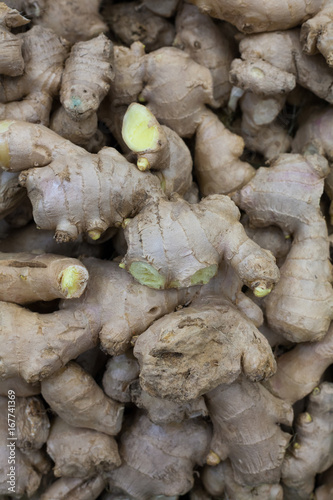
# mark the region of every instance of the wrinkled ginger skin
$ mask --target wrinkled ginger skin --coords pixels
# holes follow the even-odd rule
[[[117,443],[114,438],[104,433],[89,429],[84,428],[74,427],[64,422],[60,417],[56,417],[51,427],[50,435],[47,444],[47,452],[55,463],[54,474],[57,478],[63,476],[67,477],[88,478],[113,469],[120,466],[121,460],[118,451]]]
[[[240,215],[236,206],[227,196],[211,195],[193,206],[178,197],[170,201],[162,200],[149,204],[133,219],[126,225],[125,236],[128,246],[127,253],[123,260],[126,269],[139,281],[154,288],[182,288],[197,284],[207,283],[211,277],[216,274],[219,262],[223,259],[230,263],[244,284],[256,290],[262,286],[267,294],[279,277],[279,272],[275,264],[275,260],[271,253],[262,249],[249,239],[239,221]]]
[[[84,41],[93,38],[101,33],[108,31],[107,25],[104,22],[98,12],[100,6],[101,0],[89,0],[87,3],[80,0],[59,0],[55,2],[51,0],[46,0],[45,8],[41,10],[39,17],[34,18],[34,23],[51,29],[59,36],[63,37],[73,44],[79,41]]]
[[[297,83],[310,90],[319,97],[333,104],[333,95],[332,80],[333,76],[332,69],[328,67],[321,55],[309,56],[303,53],[299,38],[299,29],[282,32],[264,33],[244,37],[241,41],[239,47],[242,59],[235,59],[232,63],[230,73],[231,83],[245,90],[250,90],[259,95],[270,96],[278,94],[284,94],[291,91]],[[312,75],[320,75],[320,78],[316,78]]]
[[[118,434],[121,428],[123,412],[123,406],[108,398],[90,375],[83,370],[76,362],[70,362],[63,368],[42,382],[41,391],[44,398],[55,412],[66,422],[72,426],[92,429],[112,436]]]
[[[139,413],[130,427],[121,435],[120,452],[122,464],[119,468],[110,472],[110,489],[117,487],[138,500],[145,500],[155,495],[162,495],[171,496],[184,494],[190,490],[193,485],[193,470],[196,465],[203,465],[206,453],[207,453],[211,436],[210,429],[204,421],[197,419],[188,420],[181,423],[158,425],[151,423],[148,417]]]
[[[20,14],[17,10],[8,8],[4,3],[0,3],[0,56],[1,54],[0,63],[0,74],[9,76],[10,77],[14,77],[22,74],[24,69],[24,60],[22,54],[22,39],[10,32],[10,28],[15,28],[29,23],[29,20],[22,16]]]
[[[184,402],[195,399],[223,383],[230,384],[243,372],[250,380],[255,381],[269,377],[275,372],[276,366],[269,344],[249,320],[242,315],[228,301],[218,297],[207,296],[189,306],[156,321],[147,331],[140,335],[135,344],[134,353],[140,364],[140,385],[151,395],[179,402]]]
[[[319,203],[323,190],[324,178],[329,172],[327,161],[322,157],[317,155],[300,156],[302,155],[280,155],[269,168],[261,167],[248,185],[243,188],[234,198],[239,207],[246,211],[253,226],[264,226],[274,224],[280,227],[285,233],[293,235],[293,243],[284,263],[280,269],[281,275],[279,282],[265,302],[267,319],[271,328],[293,342],[317,341],[323,338],[328,330],[333,313],[332,268],[329,259],[329,245],[325,220],[320,211]]]
[[[210,450],[221,460],[230,459],[236,482],[245,485],[257,485],[263,483],[275,483],[279,481],[281,473],[281,468],[286,448],[291,436],[280,429],[279,424],[291,425],[293,414],[291,406],[270,394],[261,384],[251,382],[243,376],[230,385],[222,384],[205,395],[206,403],[213,425],[214,432]]]
[[[85,42],[78,42],[73,46],[62,76],[62,82],[60,92],[60,99],[62,106],[52,116],[50,128],[67,139],[83,147],[88,146],[92,138],[97,132],[97,111],[102,101],[109,91],[110,84],[114,77],[113,68],[113,44],[103,33],[97,37]],[[89,79],[85,76],[89,74]]]
[[[0,253],[0,275],[1,279],[0,300],[20,304],[26,304],[40,300],[48,301],[58,298],[69,298],[78,297],[84,292],[88,279],[88,272],[81,262],[75,259],[49,254],[9,253]]]
[[[36,26],[27,32],[21,35],[23,42],[22,51],[26,67],[22,76],[13,77],[1,76],[0,107],[0,119],[5,119],[26,121],[48,125],[52,102],[59,91],[64,62],[69,50],[69,45],[67,41],[60,38],[51,30]]]
[[[61,137],[43,126],[12,121],[13,122],[2,122],[0,162],[1,167],[10,171],[30,169],[21,174],[20,181],[26,188],[32,204],[35,222],[41,229],[52,229],[56,231],[55,237],[58,242],[64,242],[77,238],[80,233],[86,232],[94,239],[98,239],[107,228],[114,226],[119,227],[125,218],[132,216],[151,198],[162,195],[158,180],[153,176],[148,176],[140,172],[119,153],[114,148],[105,148],[96,155],[91,154]]]
[[[40,500],[92,500],[96,500],[105,488],[105,481],[101,475],[91,478],[75,478],[63,477],[52,483],[40,497]]]
[[[176,37],[173,45],[180,48],[190,55],[192,59],[201,65],[206,66],[211,72],[213,78],[214,94],[214,98],[219,107],[226,104],[231,89],[231,85],[229,81],[229,72],[231,63],[234,56],[230,43],[227,38],[223,33],[221,27],[216,25],[210,17],[201,13],[196,7],[188,4],[183,4],[178,11],[176,19]]]
[[[302,399],[310,393],[319,383],[321,378],[325,371],[333,362],[333,327],[332,323],[326,335],[320,342],[303,343],[299,344],[289,351],[278,357],[277,362],[277,371],[270,379],[265,382],[265,386],[269,389],[272,394],[292,404]]]
[[[314,487],[316,474],[323,472],[329,468],[333,463],[333,384],[328,382],[324,382],[319,387],[315,388],[310,396],[306,413],[300,414],[296,423],[296,438],[287,455],[283,464],[282,473],[282,481],[286,500],[308,500]]]
[[[302,23],[317,13],[325,2],[322,0],[287,0],[277,2],[274,0],[264,0],[259,3],[255,0],[250,0],[246,3],[236,0],[188,0],[193,4],[199,7],[200,10],[214,17],[227,21],[236,26],[238,30],[248,34],[252,33],[279,30],[285,30],[296,26]]]
[[[16,426],[17,445],[22,452],[27,452],[41,449],[46,442],[49,434],[50,424],[45,407],[40,398],[32,396],[34,397],[22,398],[16,398],[15,414]]]

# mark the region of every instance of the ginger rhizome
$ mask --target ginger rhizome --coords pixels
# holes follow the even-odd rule
[[[321,156],[311,155],[303,157],[299,155],[281,155],[269,168],[261,167],[248,185],[243,188],[234,198],[239,206],[248,214],[251,224],[259,226],[274,224],[293,237],[292,246],[280,270],[281,274],[279,282],[265,302],[267,319],[271,328],[294,342],[314,341],[322,339],[328,330],[332,315],[333,300],[332,285],[332,270],[329,258],[329,245],[325,220],[320,210],[319,203],[324,188],[324,178],[329,172],[327,161]]]
[[[206,394],[205,398],[208,410],[213,423],[214,434],[211,444],[211,451],[207,459],[208,465],[213,465],[226,458],[230,459],[236,482],[245,485],[255,485],[261,483],[275,483],[279,481],[285,451],[291,437],[288,433],[282,431],[278,424],[292,425],[293,412],[290,405],[275,397],[259,383],[252,383],[244,377],[241,377],[230,385],[222,384]]]
[[[306,500],[310,499],[314,486],[316,474],[324,471],[333,465],[333,384],[328,382],[324,382],[313,390],[309,398],[309,402],[306,409],[306,412],[299,415],[296,424],[296,436],[294,441],[291,446],[283,464],[282,473],[282,481],[285,488],[285,496],[286,500]]]
[[[56,298],[75,298],[80,296],[84,292],[88,279],[88,272],[84,266],[78,260],[50,254],[4,253],[0,253],[0,273],[1,281],[0,300],[20,304],[26,304],[40,300],[52,300]]]
[[[94,142],[100,143],[103,139],[102,133],[98,131],[97,111],[101,102],[107,94],[114,76],[112,68],[113,60],[113,47],[111,41],[107,39],[105,35],[101,35],[91,40],[77,43],[72,47],[70,55],[66,62],[62,77],[60,92],[60,99],[62,106],[51,116],[50,128],[62,136],[74,143],[91,150]],[[89,80],[85,76],[89,74]]]
[[[22,26],[30,22],[15,9],[11,9],[1,2],[0,5],[0,52],[1,56],[0,67],[0,74],[15,77],[22,74],[24,69],[24,61],[22,53],[22,39],[11,32],[10,29]]]
[[[59,37],[51,30],[40,27],[35,27],[21,35],[23,44],[22,51],[24,62],[24,71],[22,75],[14,77],[1,75],[0,108],[0,119],[15,119],[48,125],[50,113],[53,101],[59,91],[64,62],[69,50],[69,45],[67,41]]]

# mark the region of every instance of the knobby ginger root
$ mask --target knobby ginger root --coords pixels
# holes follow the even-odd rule
[[[89,429],[84,428],[74,427],[64,422],[60,417],[56,417],[51,427],[50,434],[47,443],[47,452],[55,463],[54,474],[57,477],[66,476],[64,477],[88,478],[92,477],[120,466],[121,460],[118,451],[117,444],[114,438],[106,434]]]
[[[175,29],[172,23],[159,15],[154,14],[151,10],[144,6],[142,2],[136,1],[132,2],[122,2],[115,5],[106,4],[103,8],[102,14],[113,32],[125,45],[129,46],[134,42],[139,41],[143,43],[147,52],[159,49],[161,47],[172,45],[175,34]]]
[[[329,261],[329,245],[325,220],[320,212],[319,201],[323,191],[324,178],[329,171],[326,159],[317,155],[282,155],[268,168],[260,168],[253,179],[233,198],[241,208],[246,211],[252,224],[256,226],[277,225],[287,234],[291,234],[293,238],[292,246],[280,271],[281,277],[279,282],[265,302],[267,319],[271,328],[294,342],[316,341],[322,339],[328,330],[333,311],[332,274],[332,267]]]
[[[22,452],[26,453],[41,449],[46,442],[49,434],[50,425],[46,410],[40,398],[34,397],[22,398],[17,398],[15,408],[15,419],[16,423],[15,434],[17,441],[16,443]]]
[[[116,263],[92,259],[85,262],[90,277],[86,293],[78,299],[71,299],[71,308],[62,302],[61,310],[48,314],[38,314],[25,309],[17,305],[3,302],[0,311],[0,344],[4,346],[0,361],[0,379],[19,376],[32,384],[53,374],[79,355],[97,345],[100,338],[103,349],[111,354],[121,353],[127,350],[133,336],[146,330],[154,320],[172,311],[180,304],[184,304],[193,297],[195,289],[181,291],[171,290],[156,292],[135,282],[126,272],[120,269]],[[30,342],[33,336],[34,342]]]
[[[299,30],[291,30],[286,32],[265,33],[243,38],[240,44],[241,59],[235,59],[231,66],[230,77],[233,84],[243,89],[248,90],[260,95],[268,96],[289,93],[297,83],[310,90],[319,97],[333,104],[333,93],[332,84],[333,72],[326,64],[324,59],[320,55],[310,56],[303,53],[299,38]],[[320,74],[320,78],[313,77]]]
[[[121,443],[119,449],[123,464],[118,468],[110,472],[110,490],[116,486],[137,500],[145,500],[155,495],[164,495],[168,496],[184,494],[190,490],[193,485],[193,468],[197,465],[202,465],[207,452],[211,435],[208,425],[202,420],[187,420],[181,423],[158,425],[151,423],[147,417],[139,413],[128,429],[121,436]]]
[[[22,16],[17,10],[7,7],[2,1],[0,4],[0,52],[1,56],[0,65],[0,74],[9,76],[10,77],[15,77],[22,74],[24,69],[24,60],[22,54],[22,39],[14,34],[10,33],[10,29],[19,27],[29,23],[29,20]]]
[[[163,398],[155,397],[142,389],[138,380],[137,380],[130,385],[131,400],[137,407],[145,410],[150,420],[154,423],[158,425],[181,422],[186,419],[200,417],[208,417],[208,411],[202,396],[194,400],[180,404]]]
[[[235,481],[244,485],[257,485],[263,483],[276,483],[280,480],[282,462],[284,457],[285,451],[291,436],[280,429],[279,424],[292,425],[293,412],[290,405],[275,397],[259,383],[250,382],[245,377],[241,377],[230,385],[222,384],[205,395],[206,402],[213,425],[214,432],[210,452],[207,458],[207,464],[213,465],[229,457],[234,474]]]
[[[87,373],[75,362],[70,362],[63,368],[50,377],[43,381],[41,385],[41,392],[44,398],[55,412],[66,422],[73,426],[91,429],[111,435],[117,435],[121,428],[124,407],[107,397],[91,376]]]
[[[1,279],[0,300],[20,304],[26,304],[40,300],[52,300],[56,298],[77,298],[84,292],[88,279],[88,272],[84,266],[78,260],[50,254],[6,253],[0,253],[0,273]]]
[[[268,251],[263,250],[248,238],[242,226],[238,221],[240,216],[238,209],[227,196],[211,195],[194,206],[175,196],[171,201],[161,199],[146,205],[144,209],[125,226],[125,235],[128,246],[127,253],[123,260],[123,265],[141,283],[157,289],[174,287],[178,288],[207,283],[217,272],[219,262],[223,259],[231,265],[243,283],[250,287],[259,297],[268,294],[279,277],[274,257]]]
[[[296,425],[296,437],[283,464],[282,473],[282,481],[285,488],[285,500],[309,500],[315,484],[315,475],[328,469],[333,463],[333,383],[325,382],[313,390],[308,403],[306,412],[299,415]]]
[[[333,327],[332,323],[326,335],[320,342],[305,343],[299,344],[291,350],[281,355],[277,360],[277,371],[270,380],[266,381],[265,385],[270,391],[274,395],[292,404],[302,399],[312,391],[319,383],[321,378],[325,371],[333,362]]]
[[[105,481],[100,475],[95,477],[87,479],[85,478],[74,478],[63,477],[54,482],[40,497],[40,500],[92,500],[96,500],[105,488]]]
[[[104,391],[110,398],[123,403],[127,403],[131,402],[130,384],[139,377],[139,364],[133,355],[131,350],[127,350],[125,353],[117,356],[113,356],[108,362],[103,377],[102,383]]]
[[[259,498],[267,500],[283,500],[283,488],[278,484],[259,484],[255,487],[242,485],[235,481],[233,471],[229,461],[227,460],[215,466],[206,465],[203,470],[201,476],[203,484],[208,493],[214,497],[220,497],[223,493],[227,496],[228,500],[256,500]]]
[[[177,32],[173,45],[180,48],[190,55],[193,60],[209,69],[212,75],[214,88],[213,93],[216,103],[220,106],[227,102],[231,88],[229,81],[229,72],[231,63],[234,57],[233,51],[230,43],[228,39],[224,34],[221,27],[215,24],[211,18],[203,14],[194,6],[187,4],[183,4],[177,13],[176,22],[176,28]]]
[[[72,48],[64,69],[60,91],[60,99],[62,106],[51,116],[50,128],[72,142],[88,149],[92,139],[97,133],[97,111],[101,102],[108,93],[113,76],[113,49],[112,42],[103,34],[89,41],[77,42]],[[89,74],[89,80],[85,76]]]
[[[261,380],[272,375],[276,367],[269,344],[250,321],[244,318],[232,304],[222,298],[208,295],[187,307],[158,320],[144,333],[140,335],[135,344],[134,353],[140,364],[140,382],[144,390],[155,396],[181,402],[192,400],[222,384],[230,384],[243,372],[252,381]]]
[[[53,100],[58,93],[60,85],[64,62],[69,50],[68,42],[60,38],[51,30],[40,27],[35,27],[21,35],[23,41],[22,52],[25,63],[24,73],[20,76],[15,77],[1,76],[0,107],[0,119],[15,119],[48,125]]]
[[[167,127],[160,125],[152,113],[146,107],[136,103],[132,103],[127,110],[124,116],[122,131],[122,136],[124,141],[129,148],[137,157],[137,165],[139,170],[143,171],[151,169],[160,181],[161,187],[168,197],[175,192],[183,196],[192,187],[192,158],[189,150],[177,133]]]

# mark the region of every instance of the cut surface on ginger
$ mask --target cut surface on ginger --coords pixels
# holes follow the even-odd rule
[[[88,278],[88,273],[84,267],[75,265],[67,267],[60,275],[59,280],[61,285],[61,289],[67,298],[75,298],[80,297],[86,285]]]
[[[148,149],[155,150],[158,146],[159,132],[158,127],[158,123],[152,113],[145,107],[135,103],[129,107],[124,117],[122,132],[123,138],[128,147],[133,151],[136,152],[144,151]]]
[[[165,283],[167,279],[159,273],[154,267],[147,263],[141,262],[133,262],[130,266],[129,271],[132,275],[139,283],[149,287],[157,289],[164,288]]]
[[[212,265],[202,269],[201,269],[194,273],[192,277],[191,278],[191,284],[194,285],[203,284],[207,284],[210,280],[212,277],[216,275],[218,269],[218,265]]]

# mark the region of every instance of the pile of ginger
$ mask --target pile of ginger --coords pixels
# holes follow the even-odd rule
[[[90,0],[5,0],[0,8],[0,500],[256,500],[328,500],[333,498],[333,279],[329,248],[333,238],[333,172],[333,1],[327,0],[248,1],[232,0]]]

